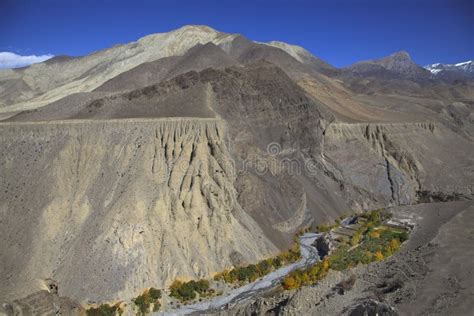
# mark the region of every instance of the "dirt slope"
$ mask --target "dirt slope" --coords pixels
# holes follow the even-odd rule
[[[242,209],[238,202],[234,186],[235,174],[225,142],[225,127],[221,121],[213,119],[167,119],[163,120],[68,121],[45,123],[1,124],[0,211],[3,215],[0,222],[2,251],[0,257],[1,301],[24,296],[45,287],[47,278],[56,281],[61,294],[80,302],[112,300],[135,296],[148,286],[162,287],[168,285],[176,278],[201,278],[239,263],[236,258],[250,262],[277,252],[276,248],[259,227]]]

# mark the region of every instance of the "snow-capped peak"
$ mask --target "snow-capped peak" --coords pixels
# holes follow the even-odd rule
[[[463,62],[455,64],[455,66],[460,67],[461,67],[472,64],[474,62],[471,60],[469,61]]]
[[[437,63],[429,65],[426,65],[424,68],[428,70],[434,75],[438,75],[442,73],[448,72],[455,73],[462,73],[468,75],[474,75],[474,62],[471,60],[467,61],[454,64],[445,64]]]

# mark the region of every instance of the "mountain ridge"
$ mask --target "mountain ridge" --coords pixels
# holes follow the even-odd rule
[[[447,64],[437,63],[424,66],[424,68],[431,72],[432,76],[438,78],[455,80],[458,79],[474,79],[474,64],[473,60],[468,60],[468,61],[456,63],[457,64]]]
[[[251,62],[261,59],[268,59],[295,77],[308,75],[313,76],[320,74],[331,77],[343,76],[372,76],[378,78],[399,78],[419,81],[433,79],[429,72],[412,61],[408,53],[402,51],[383,58],[360,62],[345,68],[337,69],[299,46],[276,41],[261,43],[249,40],[241,35],[220,32],[210,27],[201,25],[187,25],[169,32],[151,34],[129,43],[116,45],[112,47],[97,51],[85,56],[77,57],[58,56],[48,61],[19,69],[8,69],[0,70],[0,83],[4,88],[0,93],[0,114],[38,108],[72,94],[92,91],[111,79],[146,62],[151,62],[170,57],[182,56],[196,45],[211,43],[219,47],[239,63]]]
[[[402,77],[410,79],[421,80],[429,78],[429,72],[425,69],[414,62],[408,52],[402,50],[393,53],[388,56],[376,59],[358,62],[350,66],[343,69],[343,72],[358,76],[369,76],[390,78]]]

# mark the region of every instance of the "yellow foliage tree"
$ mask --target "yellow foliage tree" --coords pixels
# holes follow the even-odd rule
[[[370,233],[370,237],[373,238],[380,238],[380,233],[377,231],[373,231]]]
[[[376,257],[374,258],[378,261],[380,261],[384,259],[384,257],[381,251],[377,251],[374,256]]]
[[[308,276],[308,271],[306,271],[302,274],[301,279],[301,284],[307,285],[311,283],[311,281],[309,275]]]
[[[397,251],[400,247],[401,245],[399,240],[395,238],[390,241],[390,245],[389,245],[391,252],[393,252]]]
[[[225,279],[225,275],[229,273],[227,272],[229,271],[225,270],[224,271],[216,273],[213,278],[216,281],[218,281],[222,279],[223,280]]]
[[[329,268],[330,267],[329,260],[328,260],[325,258],[322,262],[322,267],[323,271],[327,271]]]
[[[298,283],[294,277],[290,276],[289,276],[285,278],[283,282],[283,287],[287,290],[289,290],[294,289],[298,287]]]
[[[183,282],[177,279],[175,280],[174,280],[172,284],[171,283],[170,288],[171,290],[179,288],[183,283]]]

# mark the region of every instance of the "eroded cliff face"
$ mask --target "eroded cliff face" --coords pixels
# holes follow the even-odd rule
[[[421,123],[370,123],[350,124],[338,123],[329,125],[325,132],[321,161],[328,175],[340,182],[352,203],[353,207],[359,207],[366,208],[390,205],[403,205],[417,203],[417,191],[443,192],[447,194],[458,193],[467,196],[472,196],[472,181],[473,177],[472,160],[468,153],[473,151],[473,143],[440,124],[428,122]]]
[[[252,218],[245,213],[237,202],[234,186],[235,170],[227,152],[225,127],[221,120],[211,119],[177,119],[82,121],[60,121],[52,123],[5,123],[0,125],[0,220],[1,242],[5,247],[0,255],[2,283],[0,294],[4,300],[23,296],[46,286],[46,278],[58,282],[60,294],[82,302],[90,300],[103,301],[135,296],[148,286],[163,287],[176,278],[191,278],[210,277],[213,273],[236,264],[235,258],[253,262],[277,251]]]

